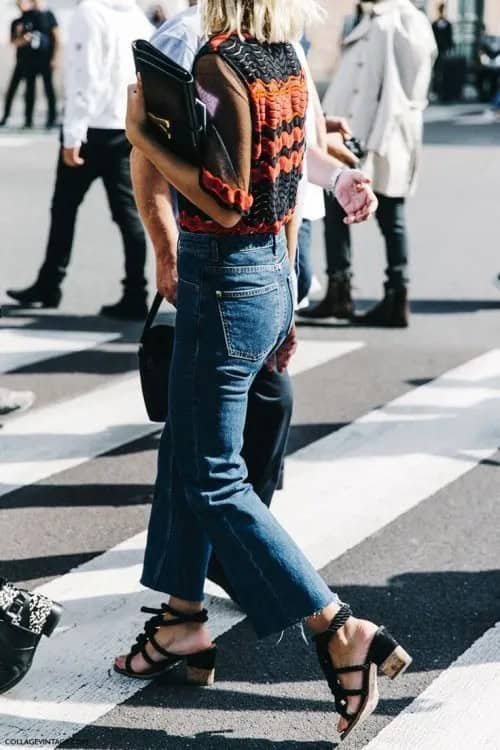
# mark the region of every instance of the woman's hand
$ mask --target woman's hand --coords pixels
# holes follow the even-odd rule
[[[176,260],[169,255],[156,258],[156,283],[158,292],[171,304],[175,306],[176,302],[178,281],[178,274]]]
[[[375,212],[378,206],[378,201],[370,186],[370,180],[358,170],[347,170],[339,176],[335,190],[335,196],[347,215],[344,219],[344,223],[349,225],[363,222],[370,218]]]
[[[147,115],[145,105],[142,83],[139,76],[137,82],[128,87],[128,96],[126,122],[126,131],[127,137],[132,145],[139,147],[144,135],[147,123]]]

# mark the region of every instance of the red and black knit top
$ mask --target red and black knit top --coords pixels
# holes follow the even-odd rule
[[[305,121],[307,106],[307,85],[304,72],[292,44],[263,44],[252,38],[240,39],[238,35],[222,35],[214,38],[200,51],[195,63],[194,72],[199,97],[205,104],[215,128],[208,128],[200,171],[200,185],[212,196],[241,215],[241,219],[233,229],[223,228],[183,197],[179,196],[180,222],[182,229],[192,232],[227,234],[278,233],[292,216],[296,203],[305,150]]]

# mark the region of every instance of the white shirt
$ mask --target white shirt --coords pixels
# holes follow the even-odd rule
[[[127,86],[136,79],[131,44],[137,38],[150,38],[153,28],[134,0],[81,0],[71,20],[64,64],[65,76],[65,111],[63,123],[63,138],[65,147],[75,147],[86,141],[88,128],[124,130],[125,126],[127,99]]]

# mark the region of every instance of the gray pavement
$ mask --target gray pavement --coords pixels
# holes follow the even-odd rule
[[[301,339],[319,342],[361,341],[364,347],[295,376],[296,407],[289,449],[291,460],[299,449],[342,430],[371,411],[500,346],[500,294],[491,281],[500,268],[497,237],[499,229],[500,124],[468,120],[469,110],[446,121],[441,117],[427,127],[421,186],[408,208],[412,250],[412,324],[408,331],[361,330],[331,321],[300,328]],[[382,699],[375,714],[345,748],[363,748],[488,629],[500,620],[499,527],[500,465],[498,424],[492,424],[487,444],[494,451],[483,461],[474,455],[475,446],[463,445],[464,459],[471,462],[458,479],[438,485],[435,492],[340,555],[334,549],[322,572],[329,584],[362,615],[384,623],[411,649],[415,662],[406,676],[392,684],[381,683]],[[296,628],[289,631],[278,646],[274,637],[257,643],[247,620],[221,635],[218,680],[213,690],[199,691],[183,687],[179,674],[143,689],[62,743],[67,748],[163,748],[325,750],[336,746],[332,705],[310,650]],[[1,574],[32,586],[53,580],[146,528],[159,434],[152,434],[0,497]],[[101,185],[93,186],[80,214],[72,264],[61,309],[54,313],[9,313],[0,325],[8,329],[114,331],[121,337],[106,345],[33,364],[1,376],[2,386],[36,390],[39,408],[70,400],[133,372],[139,325],[117,325],[93,317],[98,307],[118,297],[122,258],[116,228],[112,225]],[[57,146],[55,136],[0,135],[0,232],[1,289],[32,282],[43,252]],[[356,229],[354,250],[356,295],[362,307],[380,296],[384,265],[381,239],[374,223]],[[463,403],[427,416],[436,419],[436,431],[446,435],[448,419],[459,419]],[[324,264],[320,226],[315,229],[314,262],[319,276]],[[431,741],[427,748],[445,748],[446,729]],[[333,502],[337,491],[333,461],[331,490]],[[479,726],[476,747],[494,750],[483,743]],[[492,373],[482,373],[485,389]],[[47,719],[45,736],[50,736],[51,720]],[[367,446],[367,466],[374,457]],[[392,458],[395,473],[400,457]]]

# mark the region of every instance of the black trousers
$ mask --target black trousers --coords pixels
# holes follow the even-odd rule
[[[53,74],[49,64],[35,71],[31,71],[26,74],[26,110],[25,119],[28,126],[32,126],[36,91],[36,79],[41,75],[47,102],[47,125],[53,125],[56,119],[56,97],[53,82]]]
[[[288,373],[270,372],[264,367],[256,377],[249,392],[248,405],[242,454],[248,468],[248,478],[260,499],[269,507],[280,479],[288,440],[293,407],[293,393],[291,379]],[[234,599],[235,597],[218,560],[212,555],[208,570],[208,577],[223,586]]]
[[[387,262],[386,274],[388,287],[399,288],[408,284],[408,243],[405,213],[405,198],[393,198],[377,194],[379,204],[376,215],[377,221],[385,241]],[[345,213],[336,199],[330,193],[325,193],[326,214],[325,219],[325,237],[328,275],[333,276],[338,273],[349,273],[351,268],[351,238],[350,227],[343,222]]]
[[[130,145],[123,130],[89,129],[87,142],[82,146],[81,155],[85,162],[82,166],[73,168],[65,165],[62,158],[62,149],[59,157],[51,209],[51,222],[45,259],[39,274],[39,282],[48,289],[58,288],[64,278],[70,261],[78,209],[92,183],[99,178],[103,180],[113,220],[117,223],[122,236],[125,255],[125,291],[144,297],[146,293],[145,262],[146,258],[146,240],[133,195],[130,171]],[[98,266],[99,254],[96,254],[96,273]]]
[[[56,97],[52,79],[52,71],[49,65],[43,67],[39,69],[18,65],[14,69],[7,91],[5,99],[3,120],[7,120],[9,118],[13,102],[20,83],[25,80],[25,124],[30,127],[33,123],[33,118],[36,90],[36,80],[39,75],[42,77],[48,107],[47,118],[47,124],[53,124],[56,119]]]

